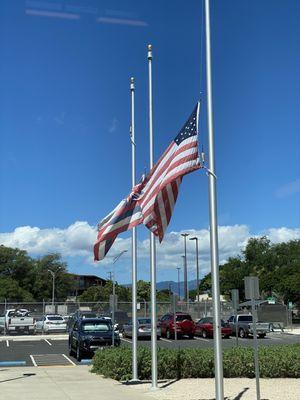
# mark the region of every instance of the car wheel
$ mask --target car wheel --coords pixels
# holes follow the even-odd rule
[[[157,336],[157,340],[160,340],[161,337],[159,336]],[[150,337],[150,339],[151,339],[151,338]]]
[[[203,338],[207,338],[207,334],[206,330],[202,330],[202,336]]]
[[[122,332],[122,338],[126,338],[126,335],[124,329]]]
[[[167,339],[171,339],[171,334],[169,329],[167,329],[166,332],[166,337]]]
[[[259,338],[263,338],[267,335],[265,334],[259,334],[258,336]]]
[[[79,343],[77,344],[76,353],[76,358],[79,363],[82,359],[82,351],[80,350]]]
[[[239,337],[241,338],[245,338],[246,337],[246,333],[244,329],[242,328],[240,328],[239,331]]]
[[[194,339],[194,334],[190,334],[188,335],[189,339]]]
[[[230,335],[225,335],[224,337],[225,339],[229,339],[230,337]]]

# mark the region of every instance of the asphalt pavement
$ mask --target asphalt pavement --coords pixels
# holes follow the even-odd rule
[[[0,366],[16,366],[20,365],[29,366],[75,366],[79,364],[76,359],[68,355],[68,344],[67,335],[61,336],[49,335],[37,337],[29,336],[25,338],[16,336],[3,338],[0,341]],[[181,339],[177,341],[162,338],[157,342],[159,347],[166,348],[206,348],[213,347],[213,339],[209,338],[200,338],[196,337],[193,339]],[[285,333],[269,333],[266,337],[258,340],[259,346],[268,346],[284,344],[300,343],[300,335],[293,335]],[[234,336],[228,339],[222,339],[223,348],[228,348],[236,345],[236,340]],[[248,347],[253,345],[253,338],[238,339],[238,340],[239,345]],[[139,346],[151,346],[151,341],[146,339],[137,341]],[[132,342],[130,338],[123,339],[122,337],[121,342],[123,346],[131,346]]]

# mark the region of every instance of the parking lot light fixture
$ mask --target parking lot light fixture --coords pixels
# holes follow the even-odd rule
[[[52,270],[48,269],[48,273],[49,271],[52,276],[52,282],[53,280],[52,284],[53,282],[52,287],[52,306],[54,306],[54,302],[55,286],[55,274]]]
[[[199,303],[199,295],[200,297],[199,288],[199,257],[198,240],[199,240],[198,237],[191,237],[193,238],[188,239],[196,242],[196,272],[197,290],[197,300]]]
[[[188,303],[189,296],[188,291],[188,287],[187,278],[188,280],[187,273],[187,263],[186,246],[186,239],[189,234],[187,233],[182,233],[181,235],[184,239],[184,297],[187,303]]]

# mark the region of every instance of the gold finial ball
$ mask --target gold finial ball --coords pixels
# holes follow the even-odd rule
[[[148,50],[151,51],[152,51],[152,44],[148,44]]]
[[[131,77],[130,81],[131,79],[131,83],[134,83],[134,77]]]

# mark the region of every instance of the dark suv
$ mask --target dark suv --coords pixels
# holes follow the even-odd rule
[[[114,346],[120,346],[120,339],[119,334],[113,331],[111,321],[103,318],[85,318],[75,321],[73,328],[69,332],[69,355],[75,355],[77,360],[81,361],[84,356],[92,356],[96,350],[103,347],[112,345],[112,336],[114,333]]]
[[[86,311],[78,310],[73,314],[71,315],[68,321],[67,325],[67,329],[70,333],[70,331],[73,327],[76,321],[86,318],[96,318],[98,317],[96,313],[91,311]]]
[[[179,338],[184,335],[188,335],[190,339],[194,338],[195,330],[195,324],[192,318],[189,314],[180,312],[176,312],[176,323],[177,337]],[[168,313],[161,317],[161,318],[158,322],[161,329],[161,335],[170,338],[175,336],[174,323],[174,313]]]

